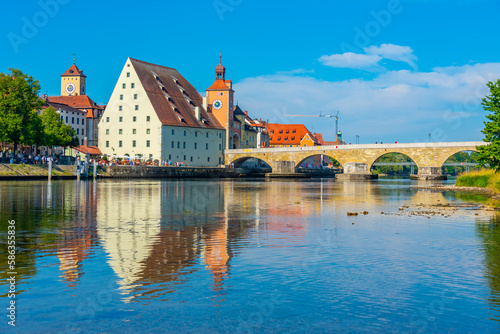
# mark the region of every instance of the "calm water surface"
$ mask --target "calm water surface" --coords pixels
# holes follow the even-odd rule
[[[435,333],[491,333],[500,331],[500,225],[494,212],[477,208],[477,197],[411,189],[416,183],[404,180],[380,180],[373,182],[336,182],[332,180],[295,181],[229,180],[166,181],[162,180],[110,181],[93,182],[62,181],[44,182],[0,182],[0,223],[2,279],[0,287],[0,332],[39,333],[246,333],[250,332]],[[7,325],[8,298],[6,241],[8,220],[16,220],[18,253],[16,260],[17,280],[17,309],[15,329]],[[369,211],[367,215],[347,216],[348,211]]]

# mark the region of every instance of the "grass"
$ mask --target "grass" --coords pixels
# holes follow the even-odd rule
[[[492,190],[496,193],[500,193],[500,173],[495,173],[493,170],[490,169],[486,170],[482,170],[470,172],[465,174],[461,174],[456,181],[456,186],[471,187],[476,187],[487,188]]]

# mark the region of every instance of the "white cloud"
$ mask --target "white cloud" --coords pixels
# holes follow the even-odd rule
[[[351,52],[347,52],[342,54],[324,55],[319,58],[320,61],[323,65],[332,67],[341,68],[366,69],[370,70],[376,68],[381,68],[379,62],[383,59],[387,59],[395,61],[402,62],[409,64],[413,69],[417,68],[416,62],[417,58],[410,47],[391,44],[383,44],[379,46],[372,46],[364,48],[365,54],[359,54]]]
[[[344,68],[363,68],[377,66],[378,62],[382,59],[380,56],[371,54],[373,55],[358,54],[350,52],[346,52],[348,53],[329,55],[331,56],[324,55],[319,58],[320,62],[326,66]]]
[[[376,55],[384,59],[389,59],[391,60],[404,62],[408,64],[413,68],[416,69],[416,65],[417,57],[413,54],[413,50],[407,46],[400,46],[392,44],[383,44],[379,46],[371,46],[363,49],[368,55]]]
[[[360,135],[362,143],[371,143],[376,141],[393,142],[414,142],[427,141],[430,132],[434,141],[461,141],[482,139],[481,131],[486,114],[480,104],[483,97],[489,93],[485,83],[500,78],[500,63],[481,64],[436,68],[429,72],[417,72],[405,70],[383,72],[372,79],[363,80],[359,79],[336,81],[326,81],[307,76],[296,76],[279,74],[249,78],[235,84],[235,90],[241,105],[253,117],[283,123],[304,123],[313,131],[324,132],[326,140],[334,139],[334,125],[324,119],[291,117],[283,117],[282,114],[317,114],[321,111],[325,114],[334,114],[340,109],[340,129],[344,132],[346,140],[354,143],[356,135]]]

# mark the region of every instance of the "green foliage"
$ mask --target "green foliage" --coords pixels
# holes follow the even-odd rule
[[[51,147],[56,146],[78,146],[78,139],[75,130],[71,126],[67,125],[61,120],[59,114],[51,107],[47,107],[42,113],[41,118],[43,123],[44,135],[44,145]]]
[[[482,103],[484,110],[488,111],[491,113],[485,117],[489,120],[484,123],[485,127],[482,132],[485,136],[484,141],[490,143],[489,145],[477,147],[479,154],[479,163],[482,165],[489,164],[494,169],[496,173],[500,172],[500,79],[495,82],[488,82],[487,85],[490,90],[490,95],[483,98]]]
[[[476,171],[461,175],[457,178],[456,182],[456,186],[480,187],[484,188],[488,188],[498,193],[500,192],[500,175],[491,169]]]
[[[377,166],[373,168],[373,172],[376,174],[399,175],[407,175],[411,173],[411,166]],[[385,154],[378,158],[375,162],[413,162],[409,157],[403,154],[393,152]],[[415,165],[414,170],[415,174],[417,170]]]
[[[15,150],[18,144],[24,144],[29,145],[38,139],[39,132],[33,133],[33,126],[39,125],[38,116],[36,112],[43,104],[38,95],[40,88],[39,82],[32,77],[28,76],[17,69],[9,69],[10,73],[0,73],[0,140],[6,141],[14,143]]]
[[[478,152],[468,151],[463,151],[465,152],[460,152],[453,155],[446,160],[445,163],[478,163]],[[457,175],[462,173],[466,171],[466,166],[443,166],[442,169],[443,174],[450,175]],[[469,167],[469,170],[479,169],[481,167]]]

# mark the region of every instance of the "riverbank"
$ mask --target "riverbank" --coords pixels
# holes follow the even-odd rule
[[[43,179],[48,177],[48,166],[46,165],[13,164],[0,164],[0,180],[27,179]],[[75,172],[75,167],[70,165],[54,165],[52,169],[52,177],[57,178],[76,178]]]

